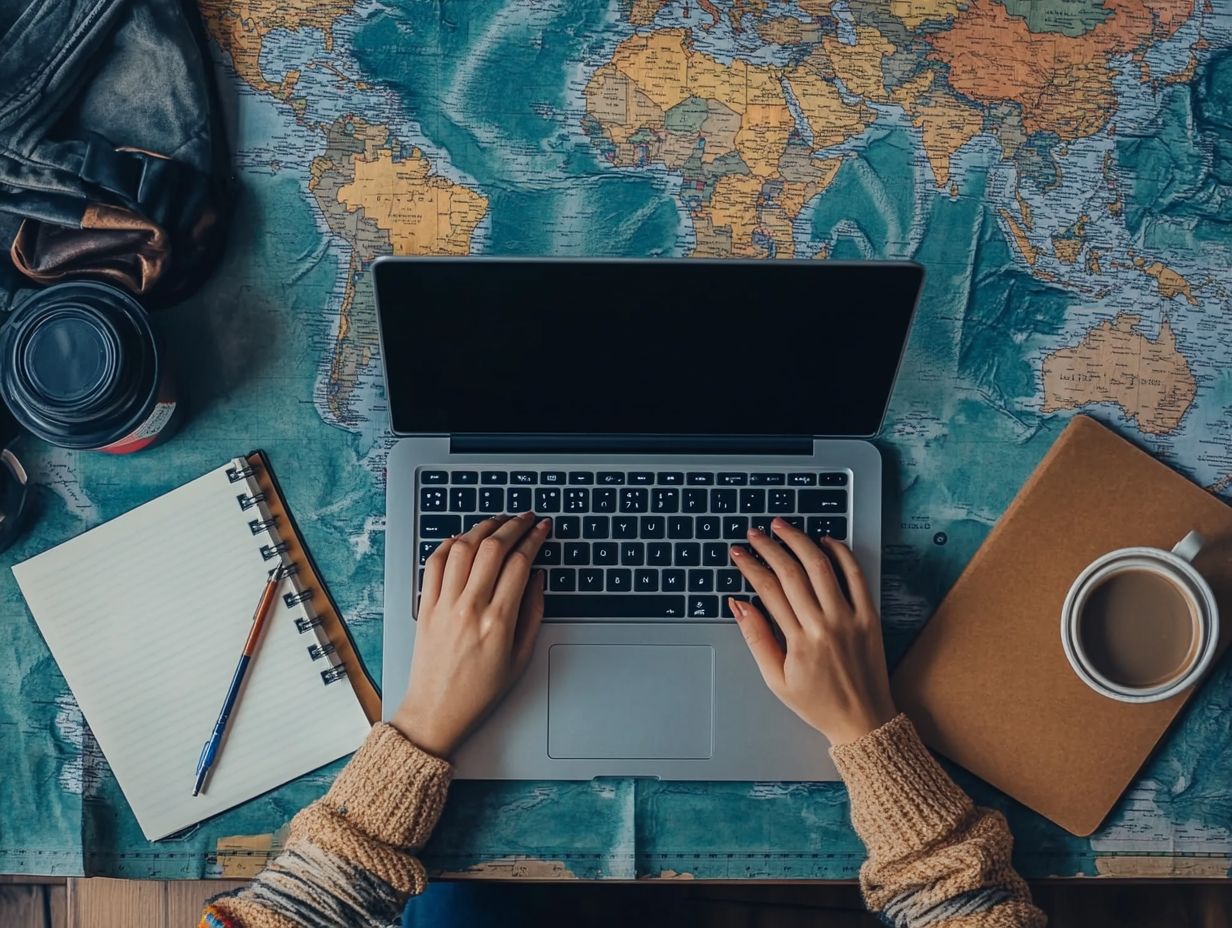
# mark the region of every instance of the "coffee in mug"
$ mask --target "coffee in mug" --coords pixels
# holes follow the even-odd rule
[[[1218,638],[1218,613],[1210,587],[1190,562],[1204,544],[1199,534],[1192,532],[1171,551],[1152,548],[1125,548],[1103,555],[1084,570],[1075,581],[1063,606],[1061,627],[1063,647],[1074,670],[1089,686],[1108,697],[1129,702],[1160,701],[1184,690],[1199,679],[1213,657]]]

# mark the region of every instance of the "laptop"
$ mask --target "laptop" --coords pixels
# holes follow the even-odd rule
[[[441,541],[494,514],[532,509],[554,521],[538,560],[548,573],[544,623],[528,671],[455,757],[457,777],[477,779],[584,779],[611,776],[696,780],[819,780],[836,778],[825,740],[776,700],[762,680],[726,604],[727,596],[754,597],[728,559],[728,547],[778,515],[815,536],[827,534],[851,546],[879,599],[882,498],[882,458],[868,439],[878,433],[905,346],[924,272],[917,264],[892,262],[381,258],[372,266],[392,430],[399,438],[388,453],[383,683],[385,717],[393,715],[407,684],[423,563]]]

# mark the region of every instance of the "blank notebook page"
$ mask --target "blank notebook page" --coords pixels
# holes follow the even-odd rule
[[[283,581],[204,792],[192,797],[196,763],[221,708],[270,567],[260,550],[270,536],[255,535],[249,524],[258,510],[241,511],[238,500],[246,484],[230,482],[226,465],[120,517],[12,568],[38,625],[148,839],[162,838],[356,750],[370,726],[350,685],[326,685],[308,650],[316,636],[299,632],[294,621],[306,613],[303,605],[288,606],[281,595],[293,590],[292,580]]]

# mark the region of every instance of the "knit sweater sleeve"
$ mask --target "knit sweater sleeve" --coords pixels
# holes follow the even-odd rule
[[[413,854],[425,844],[443,808],[452,771],[449,763],[421,751],[388,724],[378,724],[323,798],[305,808],[293,818],[284,850],[245,888],[210,899],[202,915],[198,928],[289,928],[308,925],[386,926],[396,922],[408,897],[423,891],[427,882],[424,867]]]
[[[933,758],[906,717],[901,715],[855,742],[833,748],[831,754],[849,790],[852,822],[870,854],[860,873],[867,906],[896,928],[1036,928],[1045,924],[1045,915],[1031,903],[1028,887],[1011,866],[1012,837],[1001,813],[976,807]]]

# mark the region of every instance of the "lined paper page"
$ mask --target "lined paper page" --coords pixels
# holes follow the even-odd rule
[[[246,483],[230,483],[224,466],[182,487],[13,568],[23,594],[147,838],[162,838],[357,749],[370,727],[352,688],[344,681],[326,687],[320,675],[330,660],[313,661],[307,651],[316,635],[299,633],[294,620],[304,615],[304,606],[286,607],[281,594],[293,590],[288,580],[280,590],[214,767],[201,796],[191,796],[197,760],[219,713],[271,565],[259,553],[269,536],[252,534],[248,522],[262,516],[241,510],[236,497],[247,492]]]

